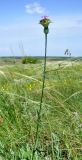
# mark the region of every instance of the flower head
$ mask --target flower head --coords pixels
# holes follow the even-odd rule
[[[46,16],[42,17],[42,19],[40,20],[40,24],[44,27],[48,27],[51,22],[51,20]]]

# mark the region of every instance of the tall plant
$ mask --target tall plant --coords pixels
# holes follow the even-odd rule
[[[43,101],[44,92],[45,82],[46,68],[46,63],[47,49],[47,36],[49,32],[49,27],[48,29],[50,22],[51,24],[51,20],[47,17],[45,16],[40,20],[40,24],[44,27],[45,41],[45,50],[44,61],[43,76],[42,90],[41,95],[40,104],[39,111],[37,113],[37,121],[36,132],[34,145],[33,149],[32,160],[34,159],[34,156],[37,149],[37,143],[39,134],[39,130],[41,118],[42,105]]]

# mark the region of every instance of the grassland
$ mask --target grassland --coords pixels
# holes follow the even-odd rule
[[[46,79],[44,93],[44,97],[42,106],[41,121],[39,132],[38,147],[35,155],[34,160],[82,160],[82,61],[68,61],[48,61],[47,64],[46,75]],[[39,108],[41,94],[42,80],[43,63],[33,64],[25,64],[17,63],[15,64],[6,64],[0,66],[0,160],[31,160],[32,151],[35,138],[37,118],[37,112]]]

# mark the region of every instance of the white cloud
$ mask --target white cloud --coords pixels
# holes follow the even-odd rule
[[[30,4],[25,5],[26,11],[27,13],[32,14],[36,13],[39,14],[43,14],[45,12],[45,8],[40,5],[39,3],[35,2]]]

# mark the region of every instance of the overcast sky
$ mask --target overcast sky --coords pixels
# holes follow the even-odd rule
[[[57,56],[63,56],[66,49],[68,48],[74,57],[75,56],[82,56],[82,0],[39,0],[33,1],[35,0],[0,0],[0,56],[19,56],[23,55],[36,56],[43,56],[44,54],[44,38],[43,27],[39,24],[39,20],[40,20],[42,16],[47,15],[52,20],[52,24],[50,24],[49,29],[50,31],[48,37],[48,54],[46,55]]]

